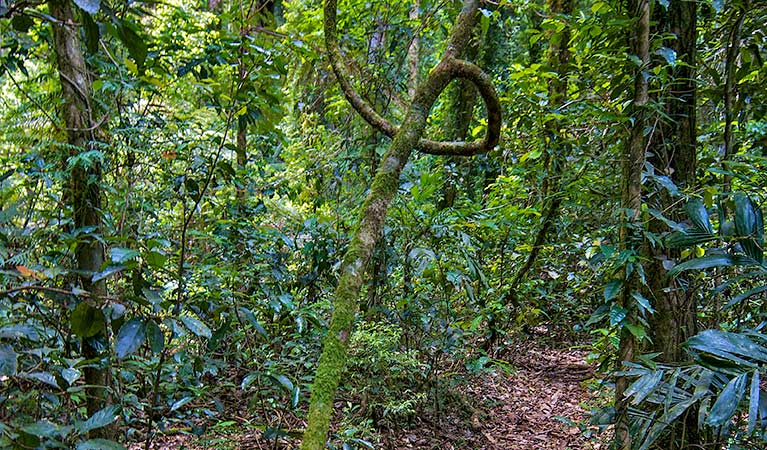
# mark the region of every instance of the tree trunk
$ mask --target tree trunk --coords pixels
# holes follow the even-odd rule
[[[636,248],[642,237],[638,231],[642,200],[642,191],[641,176],[645,160],[646,141],[645,132],[647,117],[645,107],[648,102],[648,82],[645,74],[649,61],[649,48],[651,0],[631,0],[629,6],[634,32],[630,36],[631,51],[642,63],[634,75],[634,100],[630,111],[633,119],[629,140],[623,152],[621,209],[624,211],[620,231],[620,246],[625,250]],[[624,395],[630,382],[626,376],[620,375],[615,378],[615,405],[616,415],[614,448],[621,450],[631,450],[632,444],[628,414],[628,402]],[[627,269],[624,273],[623,286],[617,304],[628,312],[626,320],[633,321],[633,301],[631,294],[636,291],[637,283],[635,269],[629,273]],[[634,360],[635,339],[626,327],[620,329],[620,339],[616,371],[623,371],[623,364]]]
[[[67,0],[50,0],[48,4],[51,16],[56,19],[52,26],[54,48],[64,103],[61,115],[66,127],[67,140],[70,147],[68,157],[75,157],[94,148],[96,123],[92,120],[91,99],[91,83],[82,50],[72,4]],[[91,227],[95,230],[89,234],[98,233],[101,225],[100,211],[101,207],[101,169],[99,160],[95,159],[89,164],[81,162],[71,168],[65,196],[73,215],[74,228],[80,230]],[[107,400],[108,366],[107,356],[96,350],[92,342],[106,339],[106,330],[102,330],[95,336],[83,339],[82,352],[85,359],[96,359],[95,367],[86,368],[84,372],[87,402],[87,412],[89,416],[103,408]],[[92,237],[85,237],[78,240],[75,250],[75,258],[81,286],[91,295],[91,305],[97,315],[103,313],[96,302],[107,294],[104,281],[91,282],[93,275],[101,270],[104,260],[104,251],[100,242]],[[108,437],[112,432],[109,426],[93,430],[90,434],[97,437]]]
[[[666,67],[670,81],[669,89],[659,103],[665,105],[666,121],[661,117],[649,143],[650,155],[649,160],[657,171],[671,178],[678,187],[690,191],[696,184],[697,145],[696,116],[696,94],[695,75],[697,28],[697,4],[693,0],[671,2],[667,8],[656,8],[655,12],[658,32],[675,37],[665,43],[677,54],[677,63]],[[652,245],[647,241],[644,246],[648,262],[646,268],[648,297],[652,299],[655,312],[648,317],[651,351],[660,353],[658,361],[678,364],[686,359],[682,344],[697,332],[697,304],[693,293],[685,290],[676,280],[670,280],[662,262],[679,258],[679,252]],[[687,422],[669,427],[667,435],[659,441],[662,448],[672,450],[698,444],[697,414],[690,414]],[[683,220],[682,210],[665,190],[657,191],[655,209],[669,212],[674,220]],[[650,231],[659,234],[667,230],[667,224],[654,218],[649,224]]]
[[[393,134],[393,139],[380,164],[362,209],[359,224],[341,264],[339,282],[335,292],[334,308],[328,332],[323,342],[323,349],[312,389],[307,426],[301,448],[305,450],[319,450],[324,449],[337,388],[346,365],[348,346],[353,328],[364,272],[381,233],[388,208],[398,190],[400,174],[414,148],[434,153],[453,151],[469,154],[488,150],[496,145],[500,131],[500,106],[489,78],[472,64],[457,59],[470,38],[478,7],[476,0],[466,0],[452,32],[446,53],[424,82],[418,85],[403,123],[398,129],[375,112],[359,95],[349,83],[338,45],[336,26],[336,0],[325,0],[325,39],[332,66],[345,94],[353,106],[369,122],[386,134]],[[488,114],[488,132],[484,141],[477,143],[435,143],[421,139],[430,110],[439,95],[453,78],[470,78],[479,88],[487,104]]]

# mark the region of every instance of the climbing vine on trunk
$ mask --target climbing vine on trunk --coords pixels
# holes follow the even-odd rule
[[[496,146],[500,136],[501,110],[497,94],[489,76],[473,63],[458,59],[470,39],[473,26],[476,20],[478,4],[476,0],[466,0],[454,26],[444,55],[425,80],[417,86],[403,123],[398,127],[379,115],[357,92],[350,82],[338,41],[336,26],[337,0],[325,0],[324,25],[327,51],[335,74],[348,101],[371,125],[393,139],[379,166],[364,204],[359,222],[341,267],[339,283],[335,291],[334,309],[329,329],[323,343],[323,348],[312,390],[308,421],[301,449],[306,450],[324,449],[334,401],[340,378],[345,368],[349,341],[352,331],[365,269],[381,234],[387,211],[398,189],[401,172],[414,148],[422,152],[431,154],[468,156],[487,152]],[[485,138],[474,142],[438,142],[422,139],[429,113],[437,98],[453,79],[466,79],[474,84],[485,102],[488,116],[488,126]]]

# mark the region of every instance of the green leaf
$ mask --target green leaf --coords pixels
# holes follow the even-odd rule
[[[614,305],[610,310],[609,314],[610,320],[610,325],[613,326],[620,324],[627,316],[627,312],[624,308]]]
[[[100,37],[100,31],[99,26],[95,22],[91,16],[92,12],[91,14],[83,14],[81,15],[83,26],[85,33],[85,41],[86,47],[89,53],[93,54],[97,53],[98,49],[98,45]]]
[[[756,426],[757,422],[760,399],[760,374],[758,369],[753,371],[752,379],[749,398],[749,407],[748,432],[749,434],[753,432]]]
[[[34,380],[44,383],[56,389],[59,389],[59,387],[55,376],[48,372],[30,372],[22,375],[23,378]]]
[[[256,318],[252,311],[244,307],[240,307],[239,310],[258,333],[262,335],[265,339],[269,339],[268,333],[266,331]]]
[[[290,379],[285,376],[286,375],[278,374],[270,374],[270,376],[286,389],[287,393],[292,393],[294,388],[294,386]]]
[[[736,237],[740,238],[741,245],[745,254],[760,264],[763,262],[763,223],[761,211],[748,196],[741,194],[734,195],[735,209],[735,229]]]
[[[123,265],[111,265],[101,272],[94,274],[91,280],[92,283],[95,283],[112,275],[120,272],[126,269],[127,267]]]
[[[727,303],[727,307],[730,307],[740,302],[745,299],[753,296],[760,293],[767,291],[767,285],[761,285],[750,290],[737,296],[732,299]]]
[[[670,234],[664,239],[664,245],[668,248],[686,248],[706,243],[717,239],[716,235],[696,227],[692,227],[683,231],[677,231]]]
[[[704,231],[709,234],[713,234],[713,230],[710,221],[708,212],[704,204],[698,199],[690,199],[685,206],[685,210],[692,223],[699,229]]]
[[[170,411],[172,412],[177,410],[192,401],[195,398],[192,396],[187,396],[175,402],[171,405]]]
[[[63,368],[61,371],[62,378],[71,386],[82,376],[82,372],[75,368]]]
[[[139,252],[137,250],[125,248],[121,248],[112,248],[110,252],[111,259],[112,263],[117,264],[122,264],[129,261],[133,260],[139,256]]]
[[[9,377],[17,375],[18,363],[17,361],[18,355],[9,344],[0,344],[0,376],[5,376]]]
[[[199,337],[210,339],[212,336],[212,332],[204,323],[197,319],[189,316],[181,316],[180,318],[183,324],[194,334]]]
[[[119,406],[115,405],[110,405],[98,411],[91,417],[78,427],[78,431],[82,436],[92,430],[104,427],[116,421],[118,417]]]
[[[163,254],[159,252],[155,251],[148,251],[144,256],[145,261],[154,268],[159,269],[163,268],[168,258]]]
[[[611,300],[617,296],[620,291],[623,284],[622,280],[615,279],[610,281],[605,285],[604,292],[604,298],[606,302]]]
[[[128,22],[121,20],[116,23],[117,32],[119,39],[126,47],[130,55],[134,60],[140,72],[142,70],[148,53],[146,43],[130,25]]]
[[[631,297],[635,299],[637,302],[639,309],[642,313],[647,313],[651,314],[655,312],[651,305],[650,300],[645,297],[640,293],[636,292],[632,292]]]
[[[83,338],[91,337],[95,336],[105,329],[105,319],[102,310],[92,306],[86,302],[82,302],[76,306],[71,315],[70,320],[70,326],[73,333],[77,336]]]
[[[241,388],[242,390],[246,390],[253,382],[257,380],[260,375],[260,373],[258,372],[254,372],[249,374],[244,377],[242,382],[241,383]]]
[[[291,407],[295,409],[298,406],[300,398],[300,389],[297,385],[293,390],[291,398]]]
[[[115,346],[116,354],[119,359],[123,359],[138,349],[143,343],[146,337],[146,328],[142,319],[138,318],[134,318],[123,324],[117,336]]]
[[[148,320],[146,323],[146,328],[147,340],[149,344],[151,350],[153,354],[158,354],[162,352],[164,348],[165,342],[165,338],[164,334],[159,326],[156,322],[152,320]]]
[[[724,390],[720,393],[709,414],[707,421],[709,425],[716,426],[722,425],[733,417],[742,398],[745,393],[745,389],[748,373],[744,373],[729,381]]]
[[[82,442],[77,445],[76,450],[127,450],[124,446],[117,442],[105,439],[98,438],[96,439],[92,439]]]
[[[767,349],[757,344],[747,336],[737,333],[726,332],[718,330],[706,330],[690,338],[687,342],[687,346],[691,349],[701,352],[707,353],[723,359],[732,363],[750,368],[757,365],[752,361],[760,363],[767,363]]]
[[[635,405],[639,404],[657,388],[661,382],[664,373],[661,369],[647,373],[642,376],[629,386],[625,393],[626,398],[634,395],[634,398],[631,403]]]
[[[40,421],[30,424],[23,426],[22,429],[25,432],[41,438],[52,438],[60,434],[60,427],[46,420],[40,420]]]
[[[738,265],[741,265],[742,261],[731,255],[725,254],[714,254],[686,261],[673,267],[669,272],[669,276],[674,277],[684,271],[693,270],[706,269],[716,267],[730,267]]]
[[[95,14],[99,11],[100,7],[100,0],[74,0],[74,3],[79,7],[86,12],[91,15]]]

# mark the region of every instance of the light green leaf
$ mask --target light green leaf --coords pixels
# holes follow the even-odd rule
[[[194,334],[199,337],[210,339],[212,336],[212,332],[204,323],[197,319],[189,316],[181,316],[180,319],[185,326]]]
[[[111,261],[115,264],[122,264],[129,261],[133,260],[139,256],[139,252],[136,250],[125,248],[118,248],[112,248],[110,252]]]
[[[104,427],[116,421],[118,417],[119,406],[115,405],[110,405],[98,411],[91,417],[78,427],[78,432],[83,435],[92,430]]]

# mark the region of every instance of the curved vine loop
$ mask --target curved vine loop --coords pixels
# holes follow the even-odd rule
[[[489,152],[499,143],[502,122],[500,101],[490,76],[475,64],[458,58],[467,40],[467,33],[470,33],[474,19],[467,14],[469,8],[474,8],[472,14],[476,14],[476,5],[469,5],[472,1],[467,1],[457,21],[445,54],[426,82],[429,86],[428,90],[435,94],[430,103],[446,88],[448,83],[454,79],[460,78],[468,80],[476,86],[485,104],[487,112],[487,127],[485,137],[481,140],[469,142],[461,141],[437,141],[421,138],[415,148],[423,154],[469,156]],[[324,8],[324,23],[326,47],[331,66],[345,96],[356,111],[372,126],[393,139],[400,129],[381,115],[361,96],[350,82],[351,76],[343,62],[344,58],[340,48],[337,31],[337,0],[326,0]],[[412,100],[414,104],[419,103],[416,98]],[[442,74],[434,74],[439,69]]]

